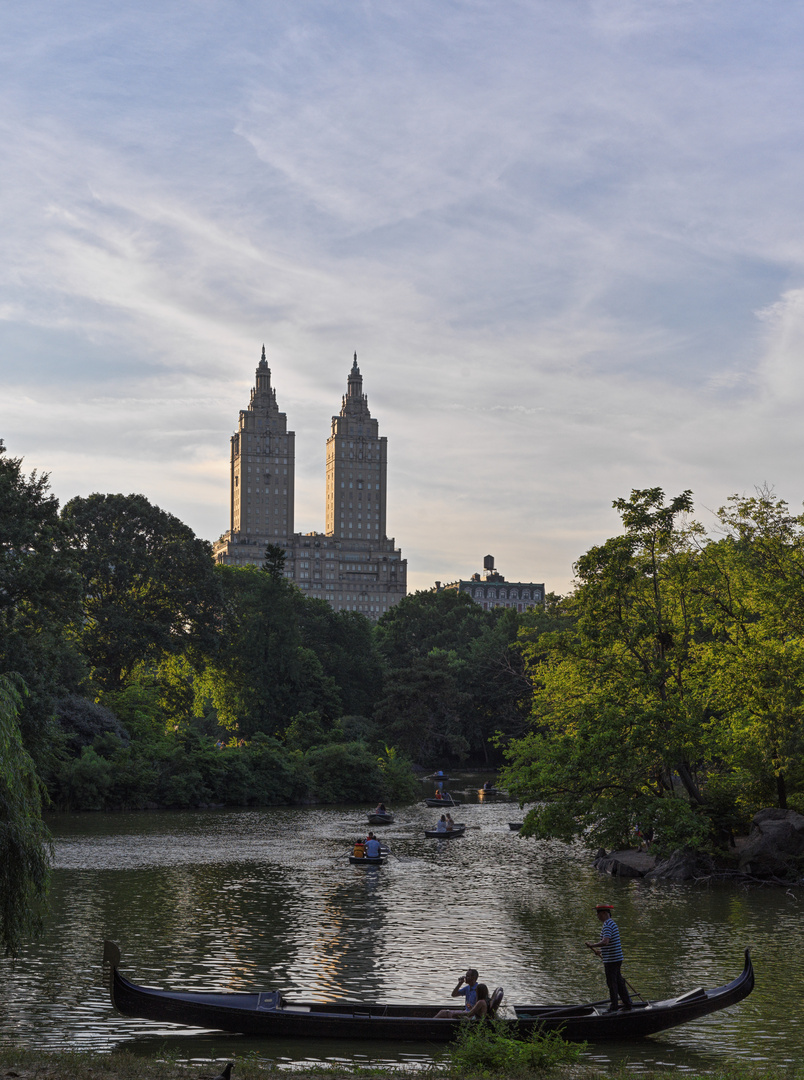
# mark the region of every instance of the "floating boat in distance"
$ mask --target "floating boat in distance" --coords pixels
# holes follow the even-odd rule
[[[429,798],[424,800],[427,806],[432,807],[449,807],[462,805],[462,803],[452,798],[452,795],[441,799]]]
[[[509,829],[513,831],[519,831],[523,826],[524,822],[508,822]]]
[[[367,814],[368,823],[374,825],[389,825],[394,823],[394,815],[389,812],[384,813],[371,813]]]
[[[104,942],[104,961],[110,964],[109,986],[112,1003],[121,1014],[155,1021],[264,1037],[337,1037],[353,1039],[406,1040],[444,1042],[452,1040],[464,1021],[434,1018],[441,1008],[454,1008],[454,1004],[440,1005],[400,1004],[366,1004],[344,1001],[327,1002],[284,999],[280,991],[230,992],[165,991],[138,986],[119,973],[120,953],[116,943]],[[750,994],[755,982],[748,948],[743,972],[728,984],[707,991],[701,987],[667,1000],[635,1003],[631,1010],[607,1013],[608,1001],[574,1005],[514,1005],[515,1019],[505,1020],[513,1037],[528,1038],[536,1031],[559,1031],[565,1040],[594,1042],[627,1040],[654,1034],[736,1004]],[[499,1001],[503,997],[501,988],[493,995]]]
[[[466,827],[464,823],[455,823],[452,830],[425,829],[424,834],[426,838],[444,839],[449,840],[464,835]]]

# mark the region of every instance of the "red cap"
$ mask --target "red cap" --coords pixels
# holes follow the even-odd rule
[[[609,903],[599,903],[595,906],[597,911],[603,910],[607,910],[609,911],[613,910],[613,905]]]

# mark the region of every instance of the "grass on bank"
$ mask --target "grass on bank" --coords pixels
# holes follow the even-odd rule
[[[290,1072],[295,1080],[502,1080],[544,1080],[545,1075],[555,1080],[634,1080],[635,1072],[626,1065],[609,1068],[579,1061],[580,1047],[571,1046],[549,1037],[546,1046],[528,1049],[528,1042],[521,1043],[523,1054],[512,1061],[509,1047],[496,1047],[503,1057],[495,1061],[479,1047],[456,1044],[440,1062],[425,1067],[357,1066],[346,1063],[304,1068],[278,1067],[260,1060],[256,1053],[220,1059],[208,1064],[181,1059],[171,1051],[157,1057],[142,1056],[124,1050],[105,1054],[90,1052],[48,1052],[10,1046],[0,1046],[0,1077],[12,1080],[213,1080],[228,1060],[235,1060],[231,1080],[287,1080]],[[706,1072],[683,1072],[685,1080],[804,1080],[804,1064],[789,1069],[730,1062],[721,1068]],[[665,1080],[678,1069],[639,1071],[638,1080]]]

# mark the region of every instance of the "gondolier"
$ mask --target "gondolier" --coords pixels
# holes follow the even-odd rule
[[[608,903],[597,903],[595,912],[602,924],[600,939],[595,942],[586,941],[586,945],[603,959],[605,976],[610,995],[610,1011],[615,1012],[619,1010],[618,998],[622,1001],[624,1010],[632,1010],[632,1004],[626,983],[621,973],[621,966],[624,959],[618,926],[611,916],[613,906]]]

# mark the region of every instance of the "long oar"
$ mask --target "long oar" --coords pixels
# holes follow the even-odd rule
[[[634,996],[640,999],[643,1003],[647,1004],[648,1000],[638,991],[633,987],[632,983],[623,976],[623,979],[626,985]]]

